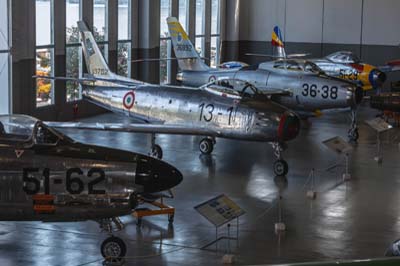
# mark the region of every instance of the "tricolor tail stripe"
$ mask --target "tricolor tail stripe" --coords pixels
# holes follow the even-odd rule
[[[275,26],[273,31],[272,34],[272,45],[275,46],[280,47],[284,47],[284,45],[282,35],[279,27],[277,26]]]

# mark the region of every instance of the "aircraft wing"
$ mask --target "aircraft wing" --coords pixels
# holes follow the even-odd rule
[[[34,78],[40,79],[55,80],[72,81],[74,81],[79,83],[86,82],[96,82],[96,79],[92,78],[79,78],[65,77],[47,76],[35,75],[31,77]]]
[[[218,136],[220,133],[217,131],[213,131],[206,127],[199,129],[195,130],[188,125],[179,125],[151,124],[129,123],[98,123],[76,122],[44,122],[44,124],[52,128],[59,129],[75,129],[84,130],[107,131],[120,132],[143,133],[172,134],[179,135],[193,135]]]
[[[154,58],[142,59],[132,60],[130,61],[134,63],[151,62],[168,61],[188,60],[196,60],[200,58],[196,57],[189,57],[177,58],[171,57],[173,58]],[[200,59],[205,60],[209,60],[211,59],[202,57]]]
[[[283,58],[280,56],[268,54],[265,54],[249,53],[244,54],[247,56],[263,57],[274,58],[279,58],[277,59]],[[292,58],[300,58],[305,57],[311,55],[310,53],[300,53],[296,54],[290,54],[285,57],[289,59]]]
[[[133,80],[124,80],[113,78],[107,78],[90,76],[90,75],[80,78],[65,77],[57,76],[45,76],[35,75],[31,77],[33,78],[42,79],[52,80],[73,81],[78,83],[102,81],[107,82],[117,83],[122,86],[134,86],[139,85],[144,83],[139,81]]]

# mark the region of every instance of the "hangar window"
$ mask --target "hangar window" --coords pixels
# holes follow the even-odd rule
[[[39,76],[54,76],[54,50],[53,25],[53,0],[36,0],[35,4],[36,12],[36,74]],[[55,103],[54,102],[54,83],[52,80],[36,78],[36,106],[41,107]]]
[[[210,60],[211,58],[210,65],[213,67],[217,67],[220,63],[220,12],[221,8],[220,7],[220,0],[212,0],[211,5],[212,3],[211,10],[211,49]]]
[[[82,65],[82,61],[80,39],[79,31],[76,22],[80,20],[81,4],[80,0],[67,0],[66,3],[66,76],[73,78],[79,78],[80,76]],[[67,102],[74,101],[81,99],[81,89],[80,85],[76,82],[70,81],[66,81],[66,98]]]
[[[179,0],[179,21],[184,29],[187,33],[189,32],[188,27],[188,21],[189,17],[188,16],[189,4],[189,0]]]
[[[93,0],[93,31],[95,40],[106,61],[108,62],[108,0]]]
[[[170,60],[161,60],[164,59],[171,58],[171,40],[169,34],[168,27],[166,21],[167,17],[171,16],[171,0],[161,0],[160,5],[160,15],[161,13],[160,22],[160,59],[161,57],[160,65],[160,84],[165,84],[170,83],[171,64]]]
[[[130,65],[131,57],[131,0],[118,0],[118,56],[117,73],[127,77],[131,76],[131,63]]]
[[[10,57],[9,50],[9,7],[10,1],[0,1],[0,82],[3,86],[0,86],[0,93],[2,97],[0,97],[0,114],[6,114],[10,113],[10,89],[9,82],[10,84],[9,66]]]
[[[205,39],[205,1],[203,0],[196,0],[196,28],[195,30],[196,34],[195,47],[200,56],[204,57]]]

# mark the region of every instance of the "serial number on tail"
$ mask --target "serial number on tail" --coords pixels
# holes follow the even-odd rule
[[[106,69],[98,68],[94,68],[92,72],[93,72],[94,75],[108,75],[109,73],[110,72]]]

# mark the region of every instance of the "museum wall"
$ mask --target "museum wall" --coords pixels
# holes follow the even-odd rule
[[[323,56],[338,50],[352,50],[364,60],[371,63],[380,65],[391,59],[400,58],[400,32],[397,28],[400,23],[400,17],[397,13],[400,9],[400,1],[394,0],[384,0],[378,1],[368,0],[234,0],[240,3],[240,26],[237,40],[225,40],[224,45],[228,51],[231,47],[238,47],[239,53],[234,56],[225,54],[225,58],[231,60],[239,60],[249,63],[256,63],[266,59],[245,56],[246,53],[271,53],[271,47],[270,42],[272,29],[276,24],[280,27],[286,43],[286,48],[288,53],[303,52],[311,53],[313,57]],[[227,16],[232,16],[232,9],[227,9]]]

